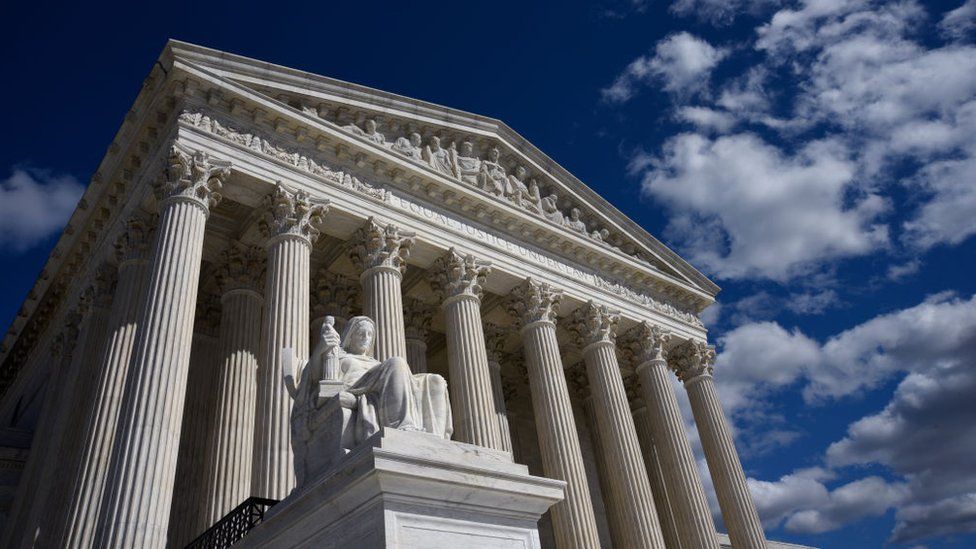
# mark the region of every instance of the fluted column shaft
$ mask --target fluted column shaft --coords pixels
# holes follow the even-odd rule
[[[188,375],[176,476],[167,542],[167,546],[175,549],[182,548],[209,527],[204,513],[206,470],[206,453],[211,427],[212,398],[217,364],[217,339],[209,333],[196,332],[193,336],[190,358],[190,369]],[[196,324],[202,323],[198,315]]]
[[[501,364],[496,360],[492,360],[489,356],[488,365],[490,374],[491,388],[494,404],[494,408],[498,423],[499,432],[501,439],[501,449],[509,452],[513,452],[513,445],[506,404],[501,374]]]
[[[601,445],[611,487],[611,500],[610,511],[621,515],[615,523],[625,528],[619,537],[625,547],[664,547],[664,542],[638,440],[623,385],[613,341],[600,341],[588,345],[584,350],[584,360],[597,414],[597,420],[601,433]]]
[[[363,295],[364,314],[374,320],[376,326],[375,335],[375,358],[382,361],[392,357],[406,358],[407,354],[401,289],[402,275],[400,268],[381,265],[365,270],[361,276]]]
[[[268,244],[266,303],[261,339],[263,360],[258,370],[255,436],[251,495],[282,500],[295,485],[290,425],[291,401],[284,383],[282,365],[284,348],[291,348],[300,363],[309,357],[309,268],[311,244],[307,238],[289,233],[272,239]]]
[[[246,289],[232,289],[223,295],[219,347],[219,367],[216,383],[214,426],[208,452],[205,514],[208,524],[213,524],[251,495],[251,476],[255,418],[259,345],[261,330],[263,298],[257,292]]]
[[[647,470],[655,505],[666,547],[671,548],[683,548],[678,532],[678,526],[673,508],[672,499],[669,494],[664,470],[661,464],[657,449],[653,441],[650,413],[641,399],[638,407],[632,411],[638,438],[641,447],[645,465]]]
[[[451,398],[454,408],[454,438],[459,441],[497,449],[504,449],[501,437],[492,389],[491,376],[489,371],[480,308],[480,299],[474,295],[463,293],[446,299],[443,305],[446,329]]]
[[[112,458],[112,471],[107,488],[98,544],[107,547],[163,547],[172,498],[192,339],[193,317],[197,294],[205,228],[208,212],[207,206],[198,199],[180,195],[163,201],[145,306],[141,319],[136,349],[125,388],[124,401]]]
[[[703,448],[723,516],[733,547],[745,549],[758,549],[767,547],[765,537],[732,436],[723,412],[711,375],[706,374],[687,380],[685,384]]]
[[[310,249],[320,234],[318,228],[323,223],[327,208],[326,204],[314,202],[305,191],[292,192],[279,183],[273,192],[265,198],[265,217],[260,229],[267,238],[267,252],[264,319],[261,330],[261,361],[258,369],[255,429],[251,484],[251,495],[281,500],[285,498],[296,484],[290,426],[291,401],[284,382],[283,362],[285,349],[289,349],[300,364],[309,358],[310,275]]]
[[[97,370],[106,342],[110,311],[103,295],[103,299],[94,299],[84,327],[79,336],[79,369],[74,383],[68,383],[67,407],[63,416],[65,424],[61,448],[56,455],[57,465],[52,485],[44,490],[50,492],[45,510],[36,519],[44,524],[37,542],[41,546],[56,546],[61,539],[68,520],[67,507],[77,481],[85,439],[85,428],[92,405],[91,399]]]
[[[685,430],[683,421],[664,358],[655,358],[638,365],[637,370],[650,428],[653,445],[665,475],[668,496],[683,547],[708,548],[718,549],[719,545],[699,473]]]
[[[600,546],[599,537],[585,472],[578,435],[576,429],[556,336],[555,323],[548,321],[536,321],[522,328],[522,335],[534,412],[545,473],[547,477],[565,481],[567,485],[565,499],[551,508],[554,534],[558,548],[595,548]]]
[[[144,233],[140,238],[133,234],[137,229],[130,225],[126,248],[118,270],[118,282],[108,323],[108,337],[104,351],[95,370],[94,390],[91,394],[92,408],[83,431],[83,440],[80,454],[78,478],[67,507],[67,521],[62,546],[73,548],[92,547],[100,514],[101,504],[110,464],[110,459],[127,379],[140,315],[143,305],[150,269]]]
[[[424,373],[428,373],[427,360],[427,343],[417,338],[406,338],[406,358],[412,372],[416,374]]]
[[[65,398],[75,367],[80,359],[75,351],[82,315],[74,311],[69,313],[64,328],[48,346],[46,361],[52,363],[49,369],[38,425],[31,442],[31,451],[19,482],[15,501],[3,542],[4,547],[32,547],[42,526],[38,521],[41,517],[40,511],[46,505],[59,450],[64,433],[64,415],[68,407]]]

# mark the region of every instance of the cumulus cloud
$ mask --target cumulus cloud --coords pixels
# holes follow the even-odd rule
[[[836,141],[812,141],[793,153],[787,153],[749,133],[713,138],[686,132],[670,139],[658,156],[640,155],[631,162],[632,170],[641,173],[644,193],[669,207],[672,214],[665,232],[697,263],[722,278],[764,278],[782,281],[809,271],[827,259],[865,254],[887,245],[887,227],[873,222],[887,207],[887,202],[878,195],[865,192],[851,199],[855,167],[848,150]]]
[[[799,387],[807,402],[819,403],[857,393],[899,375],[904,375],[888,404],[882,410],[851,423],[845,436],[828,447],[824,460],[828,473],[817,469],[800,471],[773,481],[750,481],[761,515],[768,525],[783,524],[788,531],[818,533],[836,529],[867,516],[880,516],[892,508],[896,509],[896,526],[892,534],[893,541],[906,542],[941,535],[976,531],[976,478],[972,473],[972,455],[976,454],[976,440],[971,433],[976,421],[976,358],[976,295],[966,299],[941,293],[913,307],[878,316],[819,343],[798,330],[787,330],[770,321],[740,326],[718,340],[721,349],[716,365],[716,380],[728,414],[736,421],[738,433],[749,435],[749,422],[766,422],[765,396],[786,387]],[[882,466],[894,476],[894,480],[872,475],[830,489],[828,472],[865,466]]]
[[[72,176],[55,176],[46,171],[38,170],[15,169],[8,179],[0,181],[0,247],[19,252],[29,249],[60,230],[70,216],[85,188]]]
[[[960,39],[964,38],[976,29],[976,0],[968,0],[959,7],[946,13],[941,20],[939,24],[940,31],[947,37],[955,39]]]
[[[764,11],[779,4],[780,0],[676,0],[669,9],[678,16],[692,16],[702,21],[719,26],[732,23],[737,16],[743,13],[751,15],[759,15]]]
[[[703,89],[712,70],[728,53],[724,50],[713,47],[707,42],[686,32],[682,32],[670,36],[657,43],[654,56],[642,56],[631,62],[609,87],[601,91],[603,99],[608,102],[621,103],[631,99],[637,92],[638,87],[643,84],[661,83],[664,90],[674,93],[687,93]]]

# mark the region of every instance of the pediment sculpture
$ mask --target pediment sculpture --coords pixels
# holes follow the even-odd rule
[[[343,456],[384,428],[424,432],[449,440],[453,432],[451,408],[445,379],[437,374],[413,374],[404,358],[393,357],[381,362],[373,357],[375,326],[373,320],[365,316],[357,316],[347,321],[341,338],[335,329],[333,316],[326,318],[311,357],[301,372],[296,384],[292,360],[286,360],[284,370],[286,386],[293,399],[291,430],[298,487],[328,470]],[[286,352],[284,356],[293,358],[293,352]]]
[[[340,127],[346,131],[392,150],[410,159],[427,165],[435,171],[485,191],[555,224],[566,227],[603,245],[619,249],[611,240],[611,233],[605,228],[597,227],[590,232],[578,206],[571,208],[568,216],[559,207],[559,196],[554,193],[542,196],[538,182],[533,178],[526,181],[529,175],[528,171],[524,166],[516,165],[510,174],[501,161],[498,147],[491,147],[484,158],[477,156],[470,141],[462,140],[459,150],[456,141],[445,147],[438,136],[430,136],[424,145],[421,134],[414,132],[390,142],[378,131],[376,120],[367,117],[361,127],[356,124],[345,124]]]

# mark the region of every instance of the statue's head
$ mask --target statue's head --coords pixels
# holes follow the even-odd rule
[[[365,129],[368,134],[372,134],[376,132],[377,126],[375,120],[371,119],[367,119],[365,123]]]
[[[415,147],[419,147],[421,145],[422,139],[420,134],[416,132],[414,132],[410,134],[410,140],[411,144]]]
[[[464,141],[461,145],[461,153],[465,156],[472,156],[473,150],[473,144],[469,141]]]
[[[371,356],[373,355],[373,343],[375,332],[375,324],[371,318],[364,316],[356,316],[349,320],[346,324],[341,344],[343,349],[349,353],[353,354]]]

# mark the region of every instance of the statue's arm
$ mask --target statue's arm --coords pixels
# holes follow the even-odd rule
[[[295,399],[298,395],[298,386],[295,377],[297,358],[292,348],[283,348],[282,365],[285,386],[291,398]],[[297,367],[297,371],[307,366],[308,362],[306,361]]]

